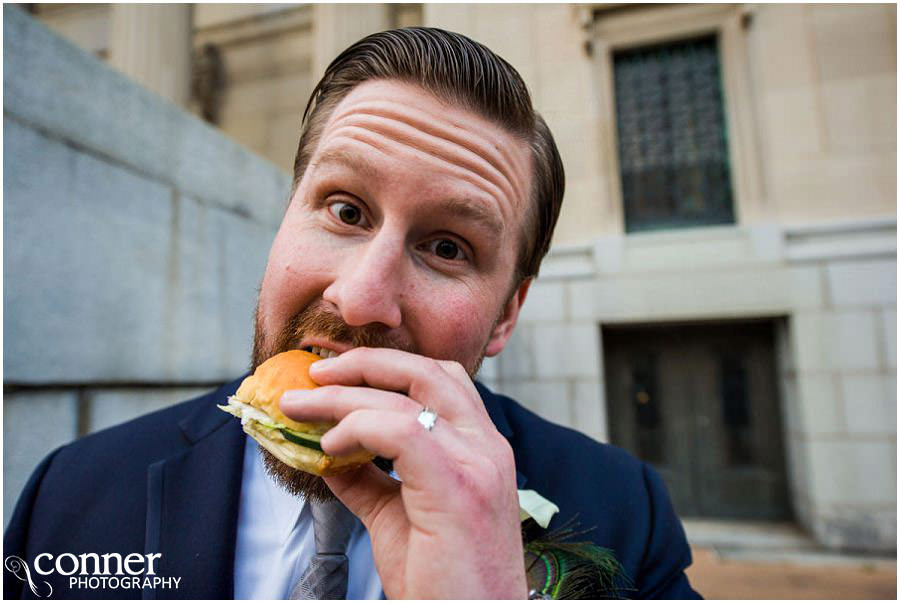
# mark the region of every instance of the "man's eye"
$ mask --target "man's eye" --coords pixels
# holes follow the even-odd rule
[[[430,246],[432,252],[439,257],[449,260],[461,260],[465,259],[465,255],[459,245],[448,239],[439,239],[432,242]]]
[[[329,207],[329,211],[337,218],[346,224],[351,225],[358,225],[362,222],[364,222],[364,217],[362,211],[356,206],[352,204],[344,202],[334,202]]]

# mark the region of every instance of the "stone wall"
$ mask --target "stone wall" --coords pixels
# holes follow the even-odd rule
[[[502,355],[486,362],[481,374],[490,385],[516,398],[540,414],[606,442],[608,437],[601,329],[606,325],[763,318],[779,318],[777,353],[789,481],[795,516],[820,542],[832,548],[889,551],[896,549],[896,221],[883,220],[788,228],[768,226],[721,227],[598,239],[594,245],[558,248],[550,254],[524,305],[519,327]]]
[[[307,99],[315,84],[313,69],[315,55],[314,8],[310,5],[251,5],[195,4],[193,44],[197,50],[210,43],[220,54],[224,81],[218,100],[220,109],[216,124],[224,133],[285,169],[290,171],[296,150],[300,120]]]
[[[619,49],[665,42],[714,33],[718,35],[737,221],[741,224],[804,224],[896,216],[896,21],[895,5],[723,4],[617,6],[558,4],[424,4],[424,24],[453,30],[473,37],[504,57],[521,73],[556,139],[567,171],[566,198],[555,236],[556,244],[589,244],[599,236],[622,234],[624,228],[616,145],[616,119],[611,74],[613,53]]]
[[[245,371],[249,363],[253,307],[269,247],[284,209],[290,184],[286,174],[202,122],[151,93],[55,35],[17,7],[4,6],[4,525],[27,477],[45,453],[74,438],[190,397]]]
[[[43,4],[31,5],[38,18],[61,36],[106,60],[129,76],[199,115],[205,106],[215,116],[210,118],[225,134],[284,169],[291,170],[297,143],[297,129],[309,95],[327,65],[347,46],[370,33],[394,27],[421,24],[421,4],[200,4],[174,6],[105,4]],[[194,82],[204,82],[188,101],[183,94],[170,94],[173,88],[187,88],[191,81],[191,44],[194,57]],[[211,45],[217,58],[195,60]],[[141,39],[134,39],[135,30],[140,29]],[[164,46],[146,41],[165,40]]]
[[[408,24],[419,24],[419,5],[413,4],[193,4],[193,44],[196,50],[212,43],[220,53],[225,82],[221,94],[221,111],[217,124],[226,134],[287,170],[291,170],[297,145],[297,130],[310,93],[329,63],[345,48],[370,33]]]

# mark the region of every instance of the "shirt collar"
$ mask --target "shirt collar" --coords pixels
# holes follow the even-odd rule
[[[255,462],[254,472],[261,476],[269,505],[268,509],[271,519],[276,525],[278,533],[282,535],[282,543],[286,542],[298,525],[302,512],[306,506],[306,499],[301,495],[295,496],[286,491],[283,487],[276,483],[274,479],[266,470],[262,456],[259,452],[259,446],[252,437],[247,436],[246,446],[252,446]]]

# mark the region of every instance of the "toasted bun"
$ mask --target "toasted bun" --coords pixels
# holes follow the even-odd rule
[[[309,352],[298,350],[293,350],[275,355],[258,366],[254,374],[244,380],[235,395],[238,400],[260,409],[267,414],[275,421],[298,431],[317,434],[325,433],[332,425],[317,423],[303,423],[295,421],[285,416],[280,409],[280,401],[285,391],[297,389],[312,389],[319,386],[309,377],[309,366],[322,358]]]
[[[254,374],[244,380],[234,396],[239,401],[252,406],[267,414],[275,422],[299,432],[320,435],[332,427],[333,423],[304,423],[295,421],[285,416],[280,409],[280,400],[285,391],[296,389],[312,389],[319,386],[309,377],[309,365],[322,358],[309,352],[298,350],[293,350],[275,355],[259,365]],[[375,456],[364,451],[344,457],[334,457],[321,451],[289,441],[276,429],[269,429],[254,420],[247,420],[243,422],[243,430],[282,462],[297,469],[316,475],[331,475],[357,467],[372,460]]]

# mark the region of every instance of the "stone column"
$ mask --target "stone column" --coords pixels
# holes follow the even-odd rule
[[[390,28],[390,7],[385,4],[314,4],[313,23],[314,32],[313,79],[317,82],[327,66],[342,51],[350,45],[367,35]]]
[[[191,58],[191,4],[112,4],[110,31],[109,64],[147,88],[179,106],[186,107],[190,96]]]

